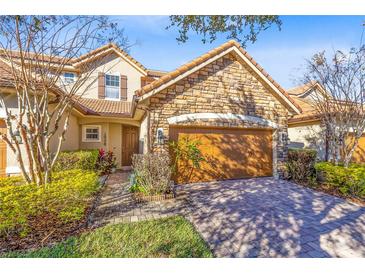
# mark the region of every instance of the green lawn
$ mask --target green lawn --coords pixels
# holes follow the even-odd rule
[[[182,217],[172,217],[156,220],[139,222],[135,223],[109,225],[81,235],[77,237],[72,237],[63,242],[59,243],[52,247],[41,248],[41,249],[24,253],[20,252],[13,252],[2,254],[2,257],[44,257],[48,258],[93,257],[192,257],[212,257],[212,253],[191,224]]]

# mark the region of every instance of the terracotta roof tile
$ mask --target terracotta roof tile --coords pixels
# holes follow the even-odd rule
[[[272,84],[276,86],[281,93],[294,105],[300,110],[300,107],[289,95],[261,66],[255,61],[253,59],[240,45],[237,41],[231,40],[218,47],[200,56],[186,64],[185,64],[173,71],[168,73],[152,83],[147,85],[136,91],[136,96],[141,96],[146,94],[150,92],[154,89],[159,87],[165,84],[186,72],[192,68],[199,65],[203,63],[209,59],[217,55],[234,46],[239,49],[242,54],[251,61],[251,63],[265,75]]]
[[[313,81],[311,81],[302,85],[291,88],[286,91],[291,95],[300,95],[304,93],[317,84],[317,82]]]
[[[0,62],[0,86],[7,87],[13,87],[13,80],[12,82],[13,77],[10,69],[8,65],[1,61]]]
[[[87,114],[94,115],[106,116],[125,117],[131,117],[134,110],[134,102],[120,101],[116,101],[100,99],[86,98],[77,98],[75,101],[82,107]]]
[[[157,70],[147,69],[147,76],[148,76],[156,78],[162,77],[164,75],[168,73],[169,72]]]

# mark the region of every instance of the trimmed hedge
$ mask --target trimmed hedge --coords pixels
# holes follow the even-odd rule
[[[365,199],[365,165],[356,164],[352,164],[347,168],[341,165],[337,166],[331,163],[327,162],[318,162],[315,166],[318,176],[318,181],[326,185],[326,187],[334,190],[338,190],[342,194],[346,196],[350,196]]]
[[[311,183],[315,177],[315,170],[314,166],[316,161],[317,155],[316,150],[304,149],[289,149],[288,154],[288,160],[286,166],[286,175],[287,179],[291,179],[298,183],[305,184]]]
[[[61,171],[75,169],[90,170],[94,170],[96,169],[96,165],[98,158],[99,153],[98,150],[81,150],[77,151],[65,151],[60,153],[54,167],[54,171]]]
[[[25,184],[21,177],[0,178],[0,236],[5,234],[14,233],[25,236],[29,230],[28,223],[31,218],[42,218],[42,216],[51,216],[56,219],[61,223],[66,223],[82,219],[91,197],[96,193],[99,188],[98,176],[95,172],[82,170],[69,170],[67,171],[54,173],[52,182],[43,187],[37,187],[36,184]]]

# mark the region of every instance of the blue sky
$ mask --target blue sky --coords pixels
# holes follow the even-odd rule
[[[254,59],[268,71],[270,75],[286,89],[299,83],[303,71],[306,58],[310,58],[314,53],[324,50],[331,53],[335,49],[347,50],[360,45],[360,40],[363,30],[362,25],[365,21],[365,16],[282,16],[282,27],[281,31],[275,26],[260,34],[258,41],[253,44],[248,44],[246,49]],[[148,68],[166,70],[172,70],[185,63],[219,45],[227,40],[225,36],[221,36],[213,43],[203,44],[198,36],[192,35],[186,43],[179,44],[176,40],[178,34],[176,29],[164,29],[170,23],[167,16],[120,16],[115,18],[125,29],[126,34],[131,42],[138,42],[130,50],[130,54]]]

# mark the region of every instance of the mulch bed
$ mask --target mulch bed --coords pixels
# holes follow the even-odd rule
[[[329,194],[346,200],[350,202],[352,202],[361,206],[365,206],[365,200],[360,198],[355,197],[345,196],[340,192],[338,190],[331,188],[329,188],[323,185],[319,185],[321,186],[313,187],[312,187],[313,189]]]
[[[71,236],[77,235],[88,230],[87,225],[87,217],[89,214],[89,207],[82,220],[66,223],[60,222],[59,218],[52,214],[46,214],[28,219],[29,229],[25,237],[16,232],[0,237],[0,252],[6,252],[10,251],[34,249],[50,245],[56,242],[62,241]]]
[[[71,236],[75,236],[90,230],[88,221],[90,215],[95,208],[95,204],[102,191],[106,178],[100,181],[102,186],[92,199],[89,202],[83,218],[74,222],[62,223],[56,215],[50,213],[37,216],[38,217],[29,218],[28,223],[29,230],[27,232],[26,236],[22,236],[15,231],[8,235],[0,236],[0,253],[5,252],[23,250],[35,249],[46,246],[49,246],[57,242],[63,241]]]
[[[316,186],[303,184],[292,181],[292,182],[302,186],[310,188],[314,190],[318,191],[331,195],[338,197],[350,202],[357,204],[361,206],[365,206],[365,200],[360,198],[355,197],[345,196],[338,190],[337,190],[333,188],[326,187],[325,184],[321,184]]]

